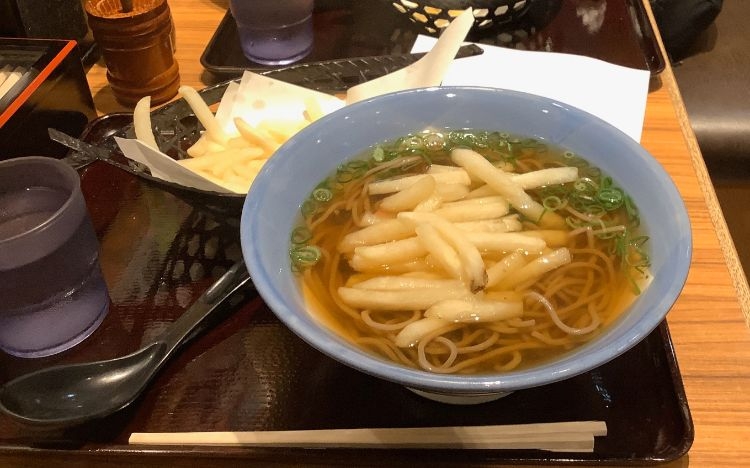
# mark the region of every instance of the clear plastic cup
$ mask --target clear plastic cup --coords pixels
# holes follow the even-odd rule
[[[40,357],[59,353],[81,342],[98,328],[109,308],[109,297],[99,264],[98,243],[81,190],[78,173],[61,161],[52,158],[31,156],[0,161],[0,349],[12,355],[23,357]]]
[[[236,23],[243,53],[249,60],[266,65],[284,65],[298,61],[310,53],[313,42],[313,24],[312,20],[313,0],[230,0],[230,8]]]

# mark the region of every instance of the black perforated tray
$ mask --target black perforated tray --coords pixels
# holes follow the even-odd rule
[[[528,50],[540,50],[584,55],[628,67],[647,70],[656,75],[664,69],[665,62],[641,0],[616,0],[600,1],[528,0],[532,3],[519,21],[473,31],[467,39],[474,42]],[[418,34],[428,34],[422,26],[411,22],[384,0],[316,0],[315,5],[313,51],[299,63],[308,63],[346,58],[409,53]],[[249,61],[242,53],[235,23],[228,10],[200,58],[203,67],[214,74],[228,77],[240,75],[245,69],[260,71],[274,68]],[[594,21],[584,22],[582,17],[593,18],[598,7],[601,24]]]

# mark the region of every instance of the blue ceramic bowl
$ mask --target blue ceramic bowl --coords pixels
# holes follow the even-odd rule
[[[254,182],[244,205],[241,222],[241,238],[243,254],[257,289],[270,308],[294,332],[311,345],[334,359],[366,373],[432,394],[459,395],[494,395],[555,382],[588,371],[609,361],[633,347],[660,324],[678,296],[686,279],[691,257],[691,229],[684,204],[672,181],[658,162],[638,144],[616,128],[587,113],[559,102],[528,94],[496,89],[464,87],[440,87],[406,91],[381,96],[346,107],[322,118],[298,133],[279,149]],[[338,164],[381,142],[429,127],[436,128],[498,130],[535,137],[566,148],[582,156],[609,174],[635,200],[650,238],[653,281],[616,323],[596,339],[559,359],[532,368],[500,374],[475,376],[441,375],[406,368],[377,358],[356,348],[317,322],[307,311],[290,266],[288,253],[290,233],[298,218],[300,205],[316,184],[333,172]]]

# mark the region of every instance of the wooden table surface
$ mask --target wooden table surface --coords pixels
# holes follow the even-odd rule
[[[674,180],[686,203],[692,225],[694,246],[691,270],[682,294],[667,317],[695,426],[695,441],[688,455],[669,466],[748,466],[750,454],[750,331],[747,325],[750,315],[750,303],[747,285],[705,166],[686,117],[684,107],[671,69],[668,65],[665,71],[653,79],[648,97],[642,143],[665,167]],[[170,2],[176,28],[177,54],[182,84],[200,88],[215,82],[201,66],[199,58],[227,9],[227,0],[181,0]],[[128,110],[114,102],[101,62],[88,71],[88,79],[99,114]],[[169,466],[193,466],[189,459],[170,461]],[[127,460],[112,460],[110,466],[130,465]],[[164,459],[151,462],[164,465]],[[220,460],[213,460],[211,465],[216,467]],[[75,461],[69,460],[71,466],[79,466]]]

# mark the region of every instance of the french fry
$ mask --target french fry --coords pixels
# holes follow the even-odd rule
[[[513,182],[511,176],[493,165],[479,153],[465,148],[456,148],[451,153],[451,158],[457,164],[465,168],[471,176],[481,179],[509,201],[512,206],[532,222],[537,222],[545,227],[556,228],[565,226],[565,220],[554,212],[546,211],[542,205],[534,200],[518,185]]]
[[[487,281],[487,277],[483,260],[478,248],[466,238],[465,232],[460,230],[451,223],[437,215],[430,213],[406,212],[400,212],[397,219],[403,219],[416,224],[423,223],[427,223],[435,228],[442,238],[454,249],[458,256],[470,290],[475,291],[483,289]],[[436,252],[427,247],[434,256]],[[419,225],[415,230],[419,236]]]
[[[218,143],[226,144],[229,138],[225,131],[223,130],[210,109],[198,92],[192,87],[183,85],[177,89],[193,111],[196,117],[204,127],[209,138]]]
[[[446,241],[437,229],[432,225],[427,223],[423,223],[418,225],[415,229],[417,236],[422,243],[424,247],[440,266],[452,277],[462,281],[467,280],[459,254],[450,243]]]
[[[384,264],[380,262],[367,259],[354,254],[348,263],[356,271],[373,275],[394,274],[423,273],[432,269],[430,263],[424,258],[417,259],[399,263]]]
[[[445,202],[451,202],[463,199],[470,193],[468,186],[463,184],[455,183],[437,183],[435,187],[435,193]]]
[[[428,174],[434,174],[443,172],[453,172],[457,171],[466,172],[463,168],[455,166],[444,165],[436,164],[431,164],[427,171]],[[466,175],[468,176],[468,172]]]
[[[375,293],[371,290],[342,287],[338,287],[338,293],[341,299],[348,305],[356,308],[376,310],[424,310],[443,300],[462,298],[470,294],[465,288],[431,288],[404,290],[380,290]]]
[[[464,231],[477,232],[512,232],[521,231],[522,225],[517,215],[508,215],[501,218],[483,220],[460,222],[454,223],[456,227]]]
[[[481,300],[473,298],[465,299],[452,299],[439,302],[435,304],[425,311],[424,317],[432,317],[442,319],[451,322],[467,322],[471,323],[480,322],[492,322],[521,317],[523,314],[523,303],[518,301]]]
[[[265,159],[258,159],[247,162],[249,163],[242,165],[236,165],[230,168],[237,176],[247,181],[248,187],[257,176],[263,166],[267,160]]]
[[[261,122],[256,126],[267,133],[279,143],[283,143],[306,126],[308,122],[301,120],[265,120]]]
[[[503,289],[512,289],[523,283],[539,277],[545,273],[571,262],[571,254],[567,248],[559,248],[541,256],[530,262],[518,270],[512,275],[499,282],[497,286]]]
[[[150,147],[158,151],[160,150],[154,136],[151,121],[150,108],[151,96],[145,96],[138,101],[134,109],[133,116],[133,126],[136,138],[138,140]]]
[[[208,142],[206,138],[200,137],[194,144],[190,146],[187,150],[188,155],[194,158],[200,157],[206,153],[207,149],[207,144]]]
[[[222,175],[222,179],[227,181],[229,183],[244,187],[244,189],[246,192],[249,187],[251,182],[240,176],[236,174],[232,173],[226,173]]]
[[[316,120],[325,115],[318,101],[311,97],[307,97],[304,101],[305,107],[304,116],[308,122],[312,122]]]
[[[435,210],[441,206],[443,202],[442,198],[436,193],[433,193],[431,196],[424,200],[414,207],[413,211],[418,212],[431,212]]]
[[[557,185],[572,182],[578,179],[578,168],[571,166],[548,168],[521,174],[512,175],[511,180],[520,187],[525,190],[552,185]]]
[[[528,236],[518,233],[465,232],[467,239],[475,245],[479,249],[484,251],[503,252],[511,252],[517,250],[526,251],[532,253],[541,253],[546,246],[546,244],[543,239]]]
[[[457,288],[463,288],[463,284],[459,280],[432,278],[426,278],[404,275],[397,276],[379,276],[370,278],[350,286],[358,289],[381,290],[420,289]]]
[[[434,177],[428,176],[420,179],[416,182],[400,191],[388,196],[382,200],[379,206],[381,209],[392,212],[397,212],[411,209],[415,207],[430,196],[435,190],[436,183]]]
[[[227,145],[213,141],[210,137],[210,135],[206,135],[206,153],[212,153],[222,151],[226,149]]]
[[[338,251],[342,253],[353,252],[356,247],[360,246],[380,244],[391,241],[399,240],[414,236],[414,228],[396,219],[382,221],[347,234],[340,242],[338,246]]]
[[[472,221],[498,218],[507,215],[509,211],[509,205],[506,200],[498,196],[465,200],[461,200],[449,203],[445,203],[440,207],[433,212],[449,221],[456,222]]]
[[[248,141],[244,138],[240,136],[241,137],[234,137],[229,140],[226,145],[227,148],[245,148],[250,147],[250,145]]]
[[[187,149],[187,153],[192,157],[200,157],[206,154],[222,151],[228,148],[228,144],[217,143],[209,138],[208,134],[204,133],[194,144]]]
[[[277,140],[262,129],[261,128],[253,127],[240,117],[237,117],[233,120],[242,137],[246,139],[251,144],[257,145],[272,153],[276,151],[280,145]]]
[[[470,199],[481,198],[491,196],[497,196],[500,194],[489,185],[485,184],[480,186],[469,192],[465,198]]]
[[[520,251],[515,251],[505,256],[496,263],[487,269],[488,280],[485,288],[491,288],[500,283],[503,279],[512,274],[527,263],[526,258]]]
[[[400,191],[413,184],[419,180],[428,176],[427,174],[418,174],[420,175],[409,176],[373,182],[368,185],[368,193],[372,195],[382,195]],[[467,175],[464,171],[447,171],[430,174],[437,183],[456,183],[469,186],[471,182]]]
[[[450,325],[450,322],[436,317],[428,317],[408,324],[398,333],[394,341],[396,346],[404,348],[414,346],[420,342],[425,336],[449,325]]]
[[[469,192],[468,186],[462,184],[452,183],[437,183],[433,192],[432,195],[427,198],[414,207],[413,211],[428,212],[434,211],[438,208],[445,202],[450,202],[463,199]]]
[[[226,149],[216,152],[208,152],[197,158],[179,160],[180,163],[193,170],[210,170],[223,172],[228,169],[231,165],[249,161],[255,159],[265,158],[266,153],[260,148],[247,147],[239,149]]]
[[[354,254],[379,264],[400,263],[406,262],[425,255],[429,252],[423,243],[418,237],[411,237],[405,239],[368,246],[361,246],[354,249]]]
[[[562,167],[548,168],[521,174],[508,174],[512,182],[524,190],[538,188],[544,186],[563,184],[577,180],[578,176],[578,169],[575,167]],[[485,184],[472,191],[468,198],[475,198],[481,196],[497,195],[499,193],[489,185]]]
[[[515,291],[501,290],[496,290],[492,291],[486,291],[481,297],[486,300],[509,301],[522,301],[523,295]],[[533,322],[533,319],[528,321]],[[515,320],[512,321],[515,322]]]

